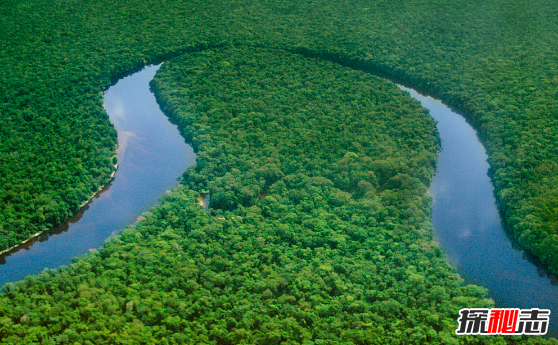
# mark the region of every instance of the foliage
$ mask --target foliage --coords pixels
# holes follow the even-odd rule
[[[374,343],[373,336],[403,342],[408,326],[419,342],[429,338],[449,343],[457,306],[484,305],[482,289],[460,286],[440,257],[440,250],[429,242],[428,207],[424,186],[432,172],[436,144],[431,125],[408,99],[372,77],[315,60],[258,51],[274,62],[279,56],[306,68],[314,78],[358,76],[356,83],[375,85],[374,89],[350,88],[331,79],[328,87],[357,95],[342,111],[379,107],[374,130],[371,123],[311,121],[313,116],[326,116],[339,109],[302,102],[311,113],[305,114],[272,97],[259,102],[251,95],[214,92],[210,98],[178,90],[179,79],[161,80],[161,100],[199,151],[199,164],[186,174],[184,190],[173,195],[149,220],[71,268],[9,286],[0,306],[3,329],[0,338],[6,342],[75,342],[118,342],[121,337],[137,343],[197,341],[241,342],[312,339]],[[558,135],[557,58],[557,5],[541,0],[450,1],[212,1],[129,0],[125,1],[5,1],[0,2],[0,194],[0,249],[7,248],[43,228],[61,222],[109,178],[116,137],[102,109],[101,91],[120,77],[150,62],[160,61],[192,51],[226,45],[279,48],[373,72],[435,95],[462,111],[478,130],[487,150],[497,196],[507,224],[515,239],[538,257],[552,270],[558,273],[558,207]],[[305,277],[284,302],[276,291],[284,284],[233,274],[233,279],[254,279],[257,289],[242,280],[225,293],[219,273],[231,267],[269,277],[290,277],[289,269]],[[217,52],[192,57],[201,74],[226,76],[228,60]],[[209,219],[193,207],[194,192],[210,188],[215,216],[227,218],[222,221]],[[322,95],[294,72],[297,83],[279,88],[298,101]],[[372,297],[358,291],[367,284],[390,292]],[[253,321],[263,307],[262,320],[236,328],[249,310]],[[294,125],[279,120],[294,114],[309,121]],[[224,63],[208,67],[196,61],[204,56]],[[274,264],[275,253],[286,255],[291,266]],[[225,249],[234,243],[245,255],[236,258]],[[262,78],[261,87],[280,87],[282,82]],[[245,76],[270,70],[285,75],[267,64],[258,71],[245,70]],[[366,266],[374,255],[381,256],[386,265]],[[232,318],[216,319],[210,312],[237,313]],[[366,277],[351,276],[351,270],[380,273]],[[413,292],[401,279],[425,285]],[[222,126],[220,115],[234,133],[218,133]],[[377,92],[378,105],[360,97]],[[301,259],[319,258],[322,263],[302,265]],[[185,97],[210,104],[183,105]],[[167,69],[183,72],[189,67],[177,63]],[[298,305],[301,299],[309,304],[284,310],[276,306]],[[397,121],[403,136],[385,123]],[[412,118],[422,126],[406,126],[404,119]],[[184,265],[200,276],[174,269]],[[295,313],[294,309],[312,314],[307,320]],[[270,113],[266,101],[281,107]],[[417,314],[419,306],[427,306],[428,314]],[[194,79],[196,69],[181,77]],[[187,248],[181,259],[174,252]],[[363,128],[379,134],[370,138]],[[203,312],[206,323],[196,321]],[[407,238],[411,234],[427,242]],[[257,167],[243,165],[253,160]],[[244,61],[258,67],[258,61]],[[292,133],[279,130],[285,125]]]
[[[545,1],[499,0],[490,2],[468,1],[447,2],[410,0],[400,1],[299,1],[295,2],[267,1],[248,2],[220,0],[215,2],[140,0],[121,2],[29,1],[19,2],[10,0],[0,3],[0,34],[3,44],[0,48],[3,63],[0,67],[1,112],[0,181],[0,248],[6,248],[40,229],[58,222],[77,209],[78,205],[105,182],[111,170],[110,160],[115,143],[114,133],[102,111],[98,93],[119,77],[151,61],[160,60],[202,47],[244,42],[256,46],[278,46],[338,60],[383,75],[441,98],[464,113],[478,130],[487,148],[498,199],[508,227],[515,239],[538,257],[554,272],[558,272],[556,205],[558,157],[558,107],[556,89],[558,31],[547,29],[557,26],[557,7]]]
[[[464,285],[445,260],[439,246],[432,241],[429,220],[429,203],[424,182],[432,175],[437,145],[433,121],[424,115],[418,104],[394,86],[376,77],[326,62],[279,51],[244,49],[223,49],[191,54],[164,64],[152,85],[170,115],[191,138],[199,153],[199,163],[185,173],[184,183],[134,229],[128,229],[98,252],[76,261],[71,267],[6,286],[0,309],[3,320],[0,336],[7,343],[118,343],[122,342],[170,344],[191,343],[229,344],[238,343],[374,344],[478,342],[475,338],[454,337],[456,310],[466,306],[492,306],[483,288]],[[212,192],[212,218],[197,205],[196,198],[204,188]],[[482,342],[503,343],[506,339],[489,337]]]

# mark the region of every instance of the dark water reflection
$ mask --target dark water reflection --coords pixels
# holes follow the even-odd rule
[[[187,145],[177,129],[160,110],[153,95],[149,89],[149,84],[159,66],[152,66],[119,81],[105,92],[105,107],[118,133],[119,149],[119,167],[110,186],[100,193],[78,213],[56,228],[39,236],[13,251],[0,257],[0,286],[7,282],[19,280],[30,274],[36,274],[47,268],[54,268],[71,263],[71,258],[87,253],[89,249],[101,247],[107,238],[134,222],[144,212],[157,203],[160,196],[178,184],[177,178],[191,165],[195,163],[195,155],[191,147]]]
[[[494,188],[488,176],[487,155],[474,130],[463,117],[453,112],[439,101],[419,94],[413,90],[400,86],[403,90],[407,91],[425,107],[436,121],[442,142],[442,150],[439,157],[437,170],[430,187],[429,192],[433,199],[433,211],[432,222],[435,229],[436,239],[442,246],[450,262],[468,283],[477,284],[488,288],[491,296],[496,302],[496,307],[509,308],[543,308],[552,310],[549,332],[555,337],[558,332],[558,288],[555,277],[550,275],[520,250],[514,247],[504,231],[494,196]]]

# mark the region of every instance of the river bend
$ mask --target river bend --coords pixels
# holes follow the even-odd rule
[[[159,66],[150,66],[140,72],[122,79],[105,92],[105,108],[118,133],[119,168],[109,188],[98,194],[84,209],[59,227],[43,234],[14,251],[0,257],[0,286],[7,282],[19,280],[30,274],[37,274],[45,268],[54,268],[71,263],[71,258],[85,254],[88,250],[102,246],[106,239],[135,221],[144,212],[158,202],[158,198],[177,184],[182,173],[195,162],[195,155],[191,147],[185,144],[177,129],[161,111],[148,86]],[[442,144],[437,170],[429,190],[433,200],[433,223],[436,239],[442,246],[450,262],[467,282],[484,286],[488,288],[498,307],[519,308],[545,308],[558,313],[558,286],[544,271],[526,259],[522,252],[514,248],[504,232],[494,196],[493,186],[488,176],[487,155],[475,132],[460,115],[453,112],[439,101],[422,95],[413,90],[400,86],[425,107],[436,121]],[[558,335],[558,328],[552,314],[548,334]]]
[[[558,287],[554,278],[550,277],[544,270],[528,260],[522,251],[513,247],[511,241],[504,231],[494,194],[494,189],[488,174],[487,154],[475,131],[462,116],[452,111],[438,100],[420,94],[414,90],[399,86],[422,104],[436,121],[442,144],[442,150],[439,155],[437,169],[428,192],[433,198],[432,223],[434,227],[436,239],[442,246],[450,263],[455,267],[467,283],[480,285],[489,289],[490,296],[495,300],[497,308],[533,308],[550,309],[552,313],[558,313]],[[551,313],[548,333],[554,336],[558,334],[558,318]]]
[[[70,264],[72,258],[87,253],[90,249],[101,247],[108,238],[127,226],[134,223],[138,217],[153,205],[158,203],[158,199],[168,191],[177,185],[182,174],[187,168],[195,163],[195,155],[192,148],[185,143],[176,126],[170,123],[159,107],[154,96],[150,91],[149,84],[160,66],[150,66],[139,72],[121,79],[104,93],[104,106],[118,133],[118,169],[109,187],[95,196],[87,206],[60,226],[46,232],[14,250],[0,257],[0,285],[22,279],[28,275],[40,273],[45,268],[54,268]]]

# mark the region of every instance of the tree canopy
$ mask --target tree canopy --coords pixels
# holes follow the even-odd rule
[[[72,267],[6,286],[0,303],[1,341],[8,343],[118,342],[121,337],[135,343],[234,342],[373,342],[434,341],[449,344],[458,306],[489,306],[484,289],[463,285],[444,261],[440,248],[432,242],[426,186],[433,170],[438,144],[433,124],[408,97],[364,71],[383,76],[434,95],[463,112],[478,131],[489,155],[490,171],[507,227],[515,240],[556,273],[558,269],[558,117],[557,77],[558,7],[542,0],[450,1],[253,1],[143,0],[86,2],[51,0],[19,1],[0,2],[0,171],[0,251],[69,216],[111,176],[116,135],[102,108],[102,91],[119,78],[148,63],[185,55],[164,65],[154,86],[164,107],[199,152],[197,167],[186,172],[182,186],[143,222],[95,254],[79,260]],[[211,193],[214,220],[195,205],[195,198],[205,189]],[[516,338],[458,338],[465,342],[514,342]]]

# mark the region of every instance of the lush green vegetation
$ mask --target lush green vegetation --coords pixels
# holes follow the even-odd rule
[[[150,61],[160,60],[189,50],[231,42],[295,49],[373,71],[437,96],[465,113],[480,133],[487,148],[498,198],[509,229],[516,240],[539,258],[554,272],[558,272],[558,200],[558,104],[556,92],[558,83],[557,30],[558,7],[543,0],[456,1],[441,3],[437,1],[297,1],[219,2],[140,0],[122,2],[30,1],[7,0],[0,3],[0,53],[4,60],[0,68],[1,125],[0,164],[0,249],[8,247],[40,229],[59,222],[108,179],[115,142],[114,133],[102,112],[99,92],[117,78]]]
[[[328,62],[284,52],[255,49],[222,49],[189,54],[164,64],[153,85],[166,110],[198,150],[198,164],[186,172],[183,185],[135,229],[129,229],[95,253],[59,273],[47,272],[18,284],[8,284],[0,309],[2,317],[0,332],[6,343],[149,343],[165,344],[198,343],[231,344],[237,343],[376,344],[449,344],[463,342],[504,343],[507,339],[453,336],[457,309],[468,306],[491,306],[483,288],[464,285],[445,260],[438,245],[432,241],[426,185],[432,175],[438,146],[433,122],[412,99],[382,79]],[[213,218],[194,202],[202,190],[209,190],[212,196]],[[510,340],[537,343],[540,338]]]
[[[1,1],[0,6],[0,54],[2,61],[0,68],[0,186],[0,251],[27,239],[30,235],[59,223],[78,210],[79,206],[107,182],[112,171],[116,145],[116,134],[102,106],[102,90],[121,77],[145,65],[146,60],[162,59],[207,45],[207,36],[201,40],[176,41],[177,36],[202,36],[202,31],[189,32],[172,27],[172,23],[144,21],[159,6],[148,1],[129,4],[130,8],[118,3],[97,3],[33,1]],[[185,14],[196,8],[211,8],[191,2],[174,7],[172,13],[176,16],[178,12]],[[204,19],[201,12],[188,16],[199,27]],[[162,39],[163,32],[169,35]]]
[[[345,119],[304,123],[297,138],[279,130],[282,111],[307,117],[286,106],[266,114],[266,105],[249,95],[221,95],[217,88],[205,99],[178,86],[193,78],[181,64],[164,67],[182,73],[183,81],[167,76],[159,86],[168,108],[200,151],[200,164],[186,175],[185,188],[168,199],[145,223],[70,269],[12,286],[0,305],[3,327],[0,338],[12,343],[27,335],[27,342],[47,331],[72,341],[75,332],[95,343],[115,341],[115,332],[153,342],[163,336],[181,343],[178,329],[224,341],[237,329],[238,339],[260,340],[264,333],[302,339],[311,331],[317,338],[352,339],[377,334],[393,339],[406,338],[404,330],[415,325],[417,337],[436,337],[441,342],[454,325],[456,306],[484,304],[482,291],[459,285],[431,245],[412,247],[411,241],[429,241],[430,232],[424,184],[431,173],[436,141],[411,126],[402,142],[390,140],[402,136],[381,127],[376,132],[390,135],[371,139],[355,125],[349,137],[333,139],[335,133],[323,129]],[[329,60],[391,78],[437,96],[465,113],[480,133],[487,148],[497,195],[512,235],[554,271],[558,273],[558,116],[558,55],[558,7],[543,0],[449,1],[243,1],[181,1],[145,0],[81,2],[77,1],[7,0],[0,3],[0,187],[0,251],[67,217],[109,177],[116,138],[102,107],[101,91],[121,76],[147,63],[212,46],[231,45],[279,48]],[[358,72],[356,82],[369,83],[379,98],[379,104],[352,104],[353,109],[377,109],[379,116],[415,116],[423,131],[431,127],[409,100],[370,76]],[[230,265],[244,272],[260,270],[265,279],[250,277],[258,284],[299,272],[308,280],[293,292],[277,281],[253,288],[244,280],[225,286]],[[216,309],[239,314],[257,305],[268,318],[240,327],[234,315],[223,320],[208,314]],[[294,59],[318,79],[356,72],[311,60]],[[205,187],[213,193],[214,213],[226,221],[211,220],[194,206],[195,192]],[[303,323],[292,309],[274,311],[278,301],[292,306],[305,298],[309,295],[307,309],[314,326]],[[295,73],[293,89],[281,88],[295,99],[318,97]],[[210,53],[191,58],[206,75],[226,75],[226,62],[218,72],[194,59],[213,58]],[[370,297],[357,291],[361,285],[373,283],[387,293]],[[233,114],[249,114],[252,127],[228,120]],[[373,272],[377,269],[372,278],[351,276],[351,269]],[[344,285],[358,306],[354,311],[341,291]],[[221,120],[238,130],[223,138]],[[403,278],[418,279],[416,292],[399,280]],[[322,260],[315,266],[300,267],[301,258]],[[325,117],[328,104],[307,105]],[[206,110],[203,104],[184,105],[186,97],[211,104]],[[247,296],[234,304],[225,296]],[[229,247],[247,254],[235,259]],[[380,264],[368,255],[380,255],[386,261]],[[365,137],[383,146],[366,146]],[[332,91],[345,87],[331,80]],[[258,170],[243,164],[254,159]],[[246,150],[261,152],[261,156],[247,155]],[[421,304],[431,315],[419,314]],[[260,86],[282,87],[269,81]],[[203,311],[205,320],[205,324],[196,321]],[[241,269],[238,260],[253,266]],[[255,99],[239,105],[244,96]],[[276,53],[260,53],[273,60]],[[361,249],[370,240],[375,247]],[[340,147],[325,145],[332,139]],[[111,328],[109,319],[122,327]],[[320,304],[332,309],[312,309]],[[343,171],[342,159],[351,168]],[[404,147],[418,154],[406,155]],[[378,309],[393,311],[384,316]],[[263,135],[274,134],[267,143]],[[236,143],[230,147],[224,138]],[[237,323],[219,324],[232,319]]]
[[[0,68],[2,80],[2,191],[0,197],[1,248],[5,248],[41,228],[59,222],[105,180],[111,168],[109,162],[115,142],[114,134],[100,112],[100,101],[97,92],[117,77],[151,60],[177,54],[193,47],[232,41],[303,48],[323,56],[332,56],[391,77],[435,95],[466,113],[480,132],[489,152],[492,174],[508,227],[516,239],[558,273],[558,258],[554,254],[558,245],[557,171],[558,165],[556,79],[558,62],[555,54],[558,31],[549,29],[557,25],[557,8],[544,1],[497,1],[489,3],[465,1],[440,4],[433,1],[376,2],[354,1],[349,3],[324,1],[310,2],[216,2],[210,4],[198,1],[176,2],[138,0],[124,3],[35,2],[6,1],[0,4],[3,13],[1,30],[3,64]],[[80,144],[66,147],[68,137]],[[31,121],[30,126],[19,126],[24,121]]]

